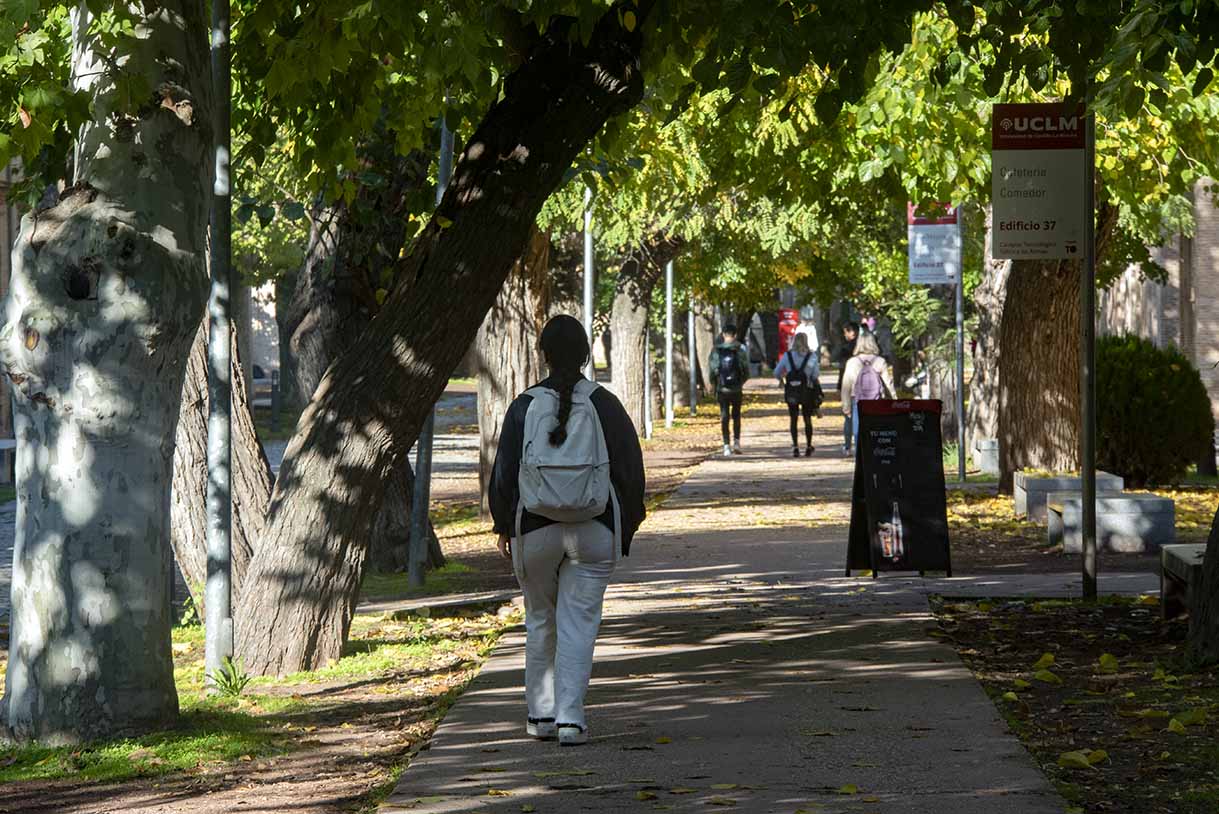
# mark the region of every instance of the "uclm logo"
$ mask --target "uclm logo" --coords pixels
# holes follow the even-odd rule
[[[1077,116],[1060,116],[1056,118],[1051,116],[1006,117],[999,123],[1003,131],[1008,132],[1025,133],[1029,132],[1040,133],[1071,133],[1079,131],[1079,120]]]

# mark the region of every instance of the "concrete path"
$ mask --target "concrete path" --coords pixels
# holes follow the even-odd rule
[[[851,462],[838,455],[834,420],[821,421],[817,438],[821,451],[812,459],[792,460],[783,421],[747,416],[745,456],[708,459],[647,523],[609,593],[588,707],[593,742],[569,750],[524,738],[523,633],[508,636],[401,780],[381,812],[451,812],[702,811],[733,806],[747,812],[977,812],[1034,814],[1063,811],[1065,806],[951,648],[926,634],[935,625],[926,600],[928,593],[1070,595],[1078,580],[1062,576],[938,580],[886,576],[879,580],[843,578]],[[1103,588],[1150,590],[1147,578],[1113,575]]]

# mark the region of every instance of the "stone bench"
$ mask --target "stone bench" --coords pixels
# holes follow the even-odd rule
[[[1206,544],[1177,544],[1161,547],[1161,610],[1163,619],[1172,619],[1189,610],[1193,602],[1193,591],[1201,584],[1203,563],[1206,548]]]
[[[1096,530],[1098,551],[1108,551],[1116,553],[1143,553],[1160,549],[1175,542],[1175,505],[1173,500],[1150,494],[1127,494],[1116,492],[1102,492],[1096,496]],[[1082,553],[1082,497],[1078,491],[1050,492],[1047,497],[1047,531],[1050,545],[1062,544],[1065,553]]]
[[[1022,472],[1014,473],[1013,492],[1016,515],[1037,522],[1046,522],[1046,497],[1053,492],[1073,491],[1077,493],[1082,490],[1081,478],[1069,476],[1037,476]],[[1121,492],[1125,484],[1121,477],[1097,470],[1096,477],[1096,492]]]

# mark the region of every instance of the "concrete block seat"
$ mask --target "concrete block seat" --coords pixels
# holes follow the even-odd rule
[[[1116,492],[1098,492],[1096,502],[1097,544],[1098,550],[1119,553],[1143,553],[1160,549],[1175,542],[1175,504],[1173,500],[1152,494],[1131,494]],[[1066,553],[1080,553],[1082,549],[1082,497],[1079,491],[1058,491],[1047,494],[1047,532],[1050,545],[1062,544]]]
[[[1201,583],[1203,563],[1206,548],[1206,544],[1175,544],[1161,547],[1161,611],[1164,619],[1171,619],[1189,610],[1193,601],[1193,593]]]
[[[1046,499],[1051,492],[1080,492],[1082,488],[1081,478],[1077,476],[1065,476],[1054,475],[1044,476],[1021,472],[1015,472],[1013,483],[1013,494],[1016,514],[1037,522],[1046,522]],[[1124,480],[1119,476],[1097,470],[1096,477],[1096,492],[1121,492],[1124,487]]]

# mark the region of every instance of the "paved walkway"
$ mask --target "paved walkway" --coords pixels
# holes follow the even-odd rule
[[[952,649],[926,634],[935,625],[927,604],[928,593],[1070,595],[1078,580],[1064,575],[940,580],[911,578],[845,579],[843,575],[851,463],[837,454],[835,421],[822,421],[816,439],[822,451],[812,459],[792,460],[783,422],[747,418],[745,456],[708,459],[647,523],[608,596],[588,710],[594,741],[583,747],[567,749],[523,738],[523,635],[509,635],[440,726],[429,749],[418,756],[382,809],[383,814],[456,812],[701,811],[730,806],[749,812],[974,812],[1035,814],[1064,811],[1061,801]],[[1151,590],[1147,576],[1111,575],[1103,589]]]

